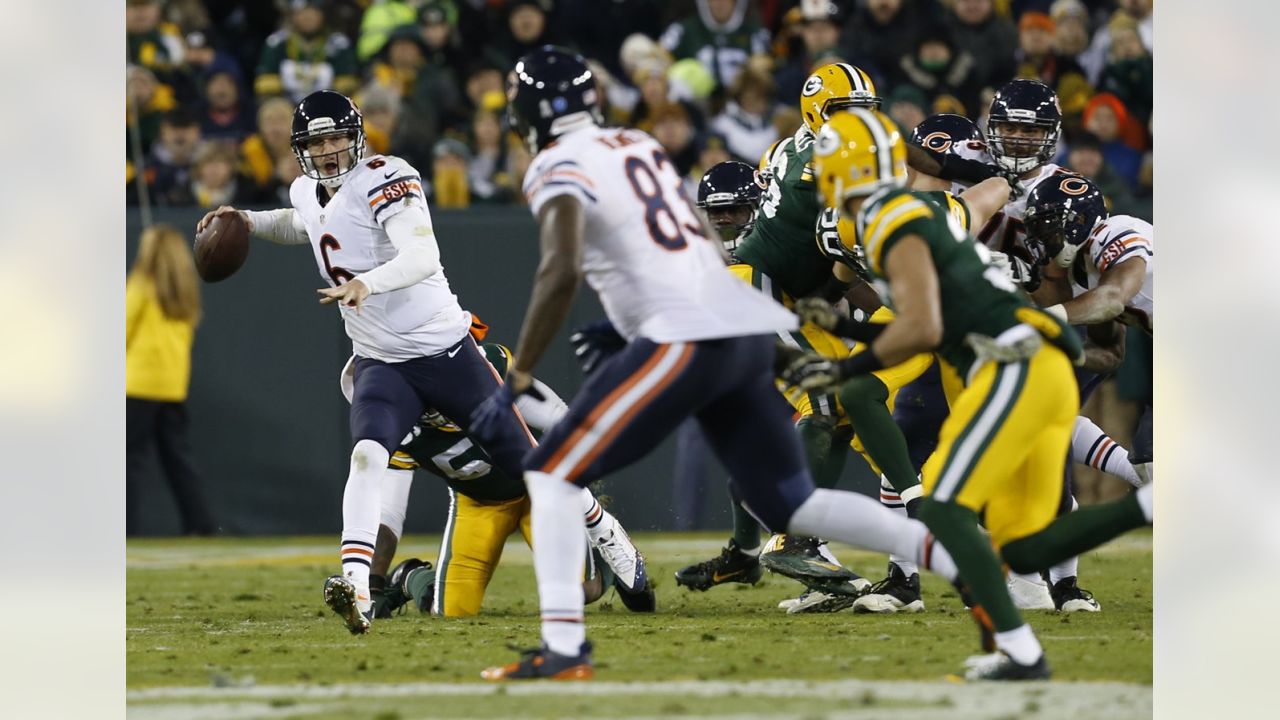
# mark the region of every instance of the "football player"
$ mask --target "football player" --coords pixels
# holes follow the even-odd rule
[[[569,313],[576,288],[584,275],[627,345],[589,377],[566,414],[526,459],[525,481],[532,504],[533,549],[542,617],[542,647],[526,652],[517,662],[484,670],[484,679],[589,679],[593,674],[590,644],[585,641],[581,584],[585,539],[579,528],[579,487],[650,452],[683,418],[695,417],[748,509],[769,530],[830,538],[884,552],[897,552],[948,575],[955,572],[948,553],[930,539],[921,524],[893,514],[868,497],[814,487],[788,408],[773,383],[777,333],[797,329],[796,317],[769,297],[748,287],[725,268],[722,247],[683,190],[682,180],[659,144],[640,130],[601,127],[596,82],[582,57],[547,46],[522,57],[509,76],[508,99],[513,125],[535,154],[523,188],[540,229],[541,258],[517,352],[505,384],[474,414],[472,432],[483,438],[488,423],[512,413],[512,400],[531,389],[531,372]]]
[[[324,581],[324,600],[354,635],[369,631],[372,612],[369,577],[379,524],[381,486],[389,458],[429,406],[469,428],[471,411],[502,384],[470,334],[471,316],[461,308],[445,276],[418,172],[399,157],[366,154],[362,114],[349,98],[333,91],[319,91],[305,97],[295,109],[290,143],[303,172],[290,187],[291,208],[257,212],[224,207],[207,214],[197,226],[200,230],[217,215],[239,212],[253,234],[281,244],[310,245],[319,271],[328,286],[317,291],[322,304],[337,303],[354,351],[354,384],[350,421],[354,444],[343,500],[343,527],[340,546],[341,573]],[[498,466],[514,478],[521,472],[521,457],[534,446],[533,437],[517,413],[510,413],[492,430],[483,446]]]
[[[1153,285],[1154,262],[1153,225],[1135,217],[1110,215],[1101,192],[1091,180],[1072,175],[1039,184],[1028,196],[1026,214],[1027,244],[1045,266],[1046,281],[1035,296],[1054,315],[1072,324],[1093,325],[1117,321],[1152,335],[1154,322]],[[1144,483],[1152,480],[1151,426],[1151,405],[1145,405],[1130,460]]]
[[[717,164],[706,172],[698,184],[696,206],[703,209],[719,237],[726,252],[732,253],[755,226],[761,200],[766,186],[756,169],[745,163],[731,160]]]
[[[378,546],[372,561],[371,581],[376,617],[386,617],[410,599],[438,616],[461,617],[477,615],[507,538],[517,530],[529,540],[529,501],[522,481],[495,467],[492,458],[453,421],[433,409],[426,412],[391,458],[384,480]],[[580,492],[586,530],[593,556],[589,569],[602,560],[623,603],[631,610],[652,612],[655,608],[653,589],[646,572],[644,560],[619,522],[599,505],[589,489]],[[415,469],[422,469],[447,483],[450,495],[449,516],[435,569],[411,558],[388,574],[402,531]],[[528,393],[517,399],[517,407],[534,432],[551,427],[568,409],[550,387],[535,379],[538,397]],[[490,343],[481,346],[487,359],[501,376],[510,364],[510,351],[502,345]],[[600,597],[606,588],[596,572],[588,576],[586,599],[588,603]],[[354,370],[350,362],[341,376],[342,393],[350,400]],[[411,572],[418,567],[427,567],[427,572]]]
[[[1062,465],[1079,403],[1071,362],[1083,353],[1075,330],[1025,301],[1005,275],[989,264],[986,248],[974,242],[946,212],[920,195],[906,190],[906,146],[892,121],[882,113],[857,109],[833,118],[814,144],[817,175],[836,178],[831,194],[856,222],[858,239],[878,293],[896,316],[885,326],[841,318],[832,329],[869,343],[868,350],[837,362],[811,354],[792,363],[783,376],[804,388],[824,389],[933,350],[964,384],[940,433],[938,449],[923,470],[926,494],[918,513],[954,559],[982,634],[984,648],[993,654],[970,659],[966,676],[972,679],[1045,679],[1051,672],[1037,639],[1009,597],[995,546],[1011,569],[1034,572],[1152,520],[1150,488],[1115,503],[1078,511],[1053,522],[1061,491]],[[978,529],[979,512],[992,536],[988,540]]]
[[[762,159],[760,171],[769,178],[755,226],[734,252],[731,272],[787,307],[794,299],[816,294],[835,302],[849,287],[832,276],[832,262],[815,238],[815,224],[829,218],[830,227],[819,226],[818,239],[835,230],[835,218],[822,213],[810,164],[814,135],[834,112],[846,107],[878,107],[881,101],[867,72],[842,62],[822,66],[805,80],[799,104],[804,123],[793,136],[775,143]],[[825,394],[794,393],[788,397],[800,416],[795,425],[803,441],[806,455],[819,487],[835,486],[844,469],[849,433],[836,437],[841,415],[835,397]],[[735,500],[733,537],[717,557],[685,567],[676,573],[677,583],[699,591],[728,581],[754,583],[761,577],[760,525]],[[796,578],[813,578],[813,572],[825,572],[825,579],[812,588],[856,596],[872,583],[843,567],[821,540],[803,537],[772,538],[766,560],[772,570]],[[836,358],[846,356],[849,345],[810,324],[795,332],[783,333],[782,340],[790,345]]]

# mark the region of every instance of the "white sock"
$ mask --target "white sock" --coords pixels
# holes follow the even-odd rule
[[[907,517],[906,501],[915,497],[919,497],[921,493],[921,486],[916,485],[908,489],[908,493],[900,494],[896,491],[885,476],[881,474],[880,501],[882,505],[903,517]],[[891,554],[888,561],[897,566],[906,577],[919,573],[918,566],[909,559],[898,555]],[[903,497],[903,495],[910,495],[910,497]]]
[[[343,525],[340,556],[344,575],[354,583],[358,592],[368,595],[370,566],[375,547],[381,512],[381,483],[389,458],[389,452],[375,441],[367,439],[356,442],[352,452],[348,479],[344,490],[342,507]]]
[[[583,619],[584,600],[581,582],[586,551],[586,537],[582,530],[580,488],[560,478],[541,472],[525,472],[525,480],[531,502],[531,526],[533,555],[540,600],[543,642],[553,651],[565,655],[577,655],[585,638]]]
[[[862,548],[912,558],[923,566],[952,581],[956,575],[956,569],[948,553],[935,541],[922,523],[899,516],[869,498],[853,492],[823,489],[817,489],[792,516],[788,531],[797,534],[829,538]]]
[[[1056,565],[1052,566],[1049,570],[1049,581],[1050,585],[1055,584],[1064,578],[1077,576],[1078,570],[1079,556],[1074,556]],[[1071,511],[1074,512],[1080,506],[1073,496],[1072,500]]]
[[[1013,630],[1002,632],[996,632],[995,637],[996,645],[1017,663],[1024,665],[1034,664],[1043,654],[1041,646],[1029,625],[1024,624]]]
[[[1145,518],[1148,523],[1153,523],[1153,485],[1145,485],[1137,490],[1135,494],[1142,510]]]
[[[381,524],[388,527],[398,540],[402,535],[403,528],[414,472],[413,470],[388,467],[385,471],[381,482],[380,519]]]
[[[1023,581],[1044,587],[1047,587],[1044,580],[1039,573],[1029,573],[1025,574],[1021,573],[1016,573],[1012,572],[1009,573],[1010,577],[1015,577]]]
[[[1141,486],[1142,482],[1128,459],[1129,452],[1106,433],[1087,417],[1077,416],[1071,444],[1073,461],[1085,464],[1121,478],[1135,487]]]
[[[587,488],[581,488],[580,496],[587,535],[593,543],[597,543],[610,537],[613,533],[613,529],[616,522],[612,515],[603,510],[594,496]]]

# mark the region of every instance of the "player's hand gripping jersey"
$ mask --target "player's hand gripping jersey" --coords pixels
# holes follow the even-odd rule
[[[1119,264],[1134,258],[1143,258],[1146,263],[1146,275],[1140,290],[1127,304],[1118,320],[1152,334],[1154,321],[1153,283],[1154,267],[1154,228],[1150,223],[1134,217],[1121,215],[1108,217],[1094,229],[1082,250],[1083,260],[1075,263],[1070,271],[1074,295],[1078,296],[1098,285],[1102,274]]]
[[[410,207],[420,209],[427,219],[426,232],[430,232],[429,215],[418,172],[397,157],[377,155],[360,160],[336,194],[322,205],[320,199],[323,189],[316,180],[304,175],[296,179],[289,190],[295,224],[300,221],[310,241],[321,277],[335,287],[394,259],[398,252],[384,228],[390,220]],[[471,316],[460,307],[441,269],[422,281],[397,290],[372,294],[357,309],[339,305],[355,354],[387,362],[395,362],[439,353],[455,345],[468,330]]]
[[[641,337],[660,343],[766,334],[796,328],[796,317],[726,271],[718,240],[708,238],[701,218],[684,192],[682,180],[658,143],[639,130],[591,127],[568,133],[537,154],[525,178],[524,193],[535,216],[550,199],[571,194],[583,205],[585,216],[584,270],[588,284],[596,291],[609,319],[628,342]]]
[[[1055,164],[1049,163],[1038,168],[1036,175],[1029,179],[1019,181],[1023,191],[1017,198],[1007,203],[1000,212],[995,213],[980,230],[975,232],[976,239],[990,249],[1008,254],[1015,248],[1024,247],[1026,236],[1024,221],[1028,196],[1035,187],[1048,178],[1058,175],[1071,174],[1070,171]]]

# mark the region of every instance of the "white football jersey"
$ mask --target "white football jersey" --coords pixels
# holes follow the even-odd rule
[[[591,126],[567,133],[537,155],[525,177],[524,192],[535,218],[549,199],[570,194],[581,202],[585,211],[585,241],[583,269],[613,325],[627,340],[643,337],[661,343],[774,333],[797,328],[796,316],[728,271],[717,239],[707,237],[700,217],[683,188],[682,179],[659,144],[642,131]]]
[[[1146,276],[1139,292],[1127,303],[1124,311],[1118,319],[1125,324],[1140,328],[1153,335],[1154,308],[1153,299],[1154,247],[1153,241],[1154,229],[1149,222],[1129,216],[1112,216],[1098,225],[1080,250],[1080,259],[1072,269],[1071,274],[1074,295],[1078,296],[1097,286],[1103,273],[1121,263],[1134,258],[1143,258],[1146,262]]]
[[[1014,247],[1025,247],[1026,230],[1023,223],[1025,215],[1027,198],[1032,190],[1041,182],[1054,175],[1070,174],[1070,171],[1055,164],[1049,163],[1040,167],[1032,178],[1020,181],[1024,192],[1016,199],[1006,204],[1000,212],[995,213],[975,236],[979,242],[986,245],[989,249],[1009,253]]]
[[[985,142],[976,140],[972,140],[961,143],[954,143],[948,146],[946,151],[965,159],[978,161],[989,166],[996,166],[997,162],[990,153]],[[972,183],[952,182],[951,194],[958,195],[973,185]]]
[[[318,193],[326,193],[316,180],[303,175],[295,180],[290,189],[291,205],[305,226],[321,277],[334,287],[393,259],[398,253],[382,226],[388,219],[413,204],[428,212],[418,172],[397,157],[376,155],[362,160],[335,194],[322,207]],[[369,296],[358,310],[338,305],[356,354],[390,363],[437,354],[455,345],[469,329],[471,316],[460,307],[442,270],[418,283],[401,289]]]

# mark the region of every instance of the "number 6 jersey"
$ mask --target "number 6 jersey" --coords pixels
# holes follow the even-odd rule
[[[419,174],[410,165],[396,157],[375,155],[362,160],[335,194],[322,205],[320,200],[328,194],[316,180],[303,175],[295,180],[290,189],[290,201],[309,238],[321,276],[334,287],[392,260],[398,254],[384,228],[388,219],[410,207],[419,206],[430,221]],[[461,309],[442,269],[422,281],[401,289],[370,295],[358,310],[339,305],[355,354],[387,362],[396,362],[441,353],[456,344],[470,328],[470,314]]]
[[[718,241],[706,238],[703,222],[684,191],[681,179],[659,144],[642,131],[592,126],[569,132],[538,153],[525,177],[524,192],[535,218],[550,199],[569,194],[583,204],[585,217],[584,272],[615,328],[629,340],[641,337],[662,343],[765,334],[797,328],[796,316],[728,272]]]

